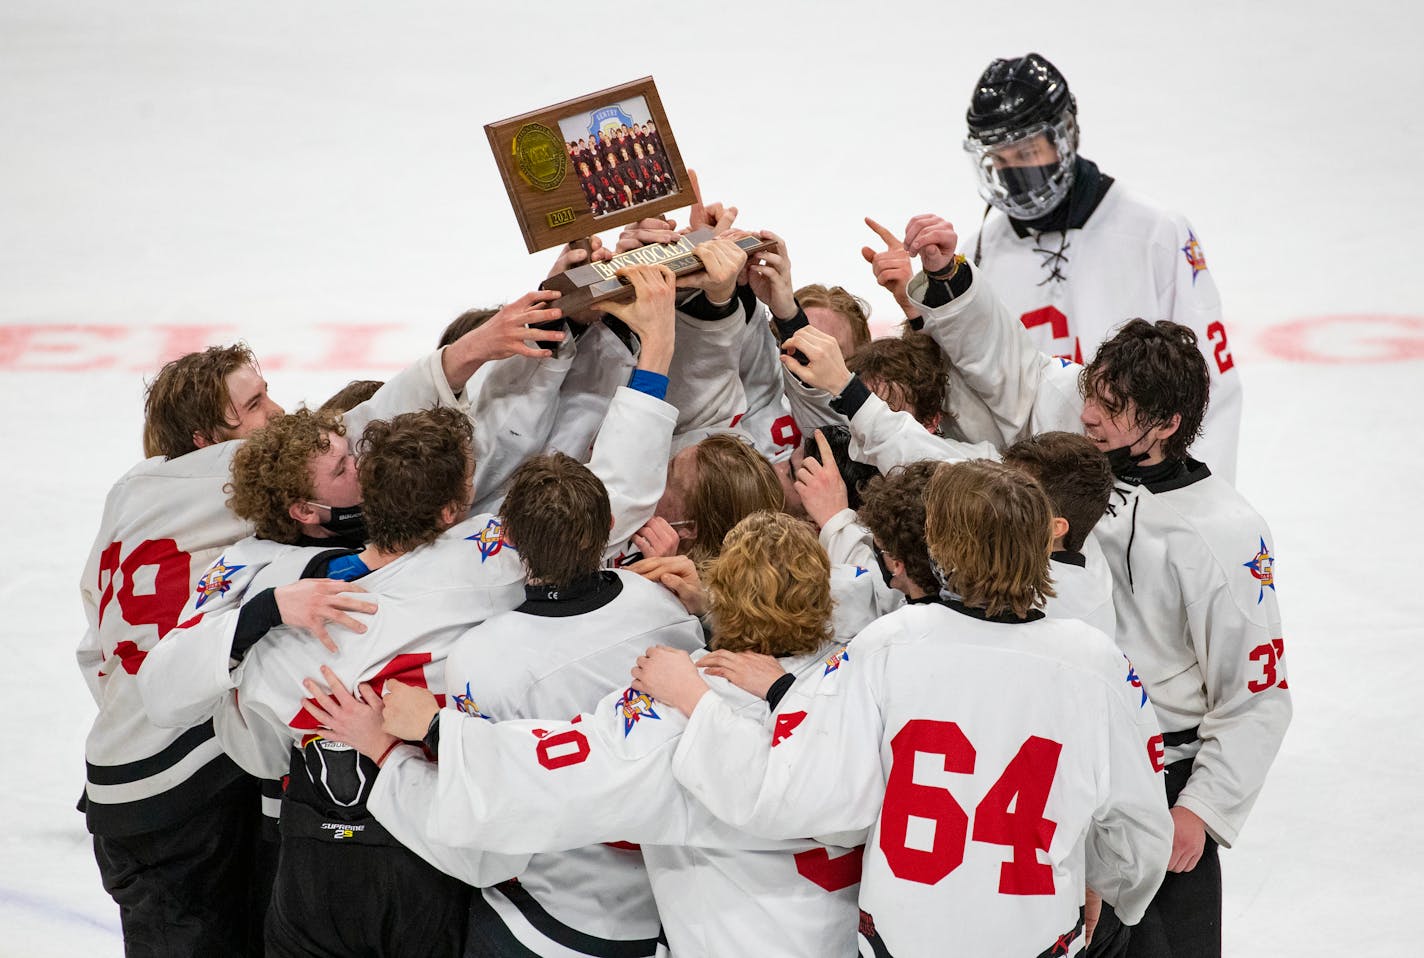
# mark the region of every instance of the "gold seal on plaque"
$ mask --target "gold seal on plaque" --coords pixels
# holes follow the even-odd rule
[[[554,132],[542,124],[530,123],[523,126],[516,132],[512,146],[520,173],[531,186],[542,191],[549,191],[558,187],[564,180],[568,161],[564,144]]]

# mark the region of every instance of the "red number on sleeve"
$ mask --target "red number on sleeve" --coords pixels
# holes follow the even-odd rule
[[[832,859],[827,848],[821,847],[797,853],[793,857],[799,874],[828,892],[835,892],[858,883],[861,877],[864,846],[859,846],[842,855]]]
[[[1148,757],[1155,772],[1161,772],[1165,771],[1165,748],[1164,737],[1160,734],[1155,734],[1147,742]]]
[[[799,446],[802,440],[802,435],[793,417],[789,415],[783,415],[775,420],[769,429],[773,442],[780,446]]]
[[[972,838],[976,841],[1009,846],[1013,849],[1013,859],[1001,865],[999,893],[1010,895],[1046,895],[1054,892],[1052,867],[1038,860],[1037,850],[1047,851],[1056,830],[1056,823],[1043,817],[1062,748],[1060,743],[1036,736],[1027,739],[976,808]]]
[[[119,572],[121,543],[116,541],[104,549],[100,557],[97,586],[102,591],[98,611],[98,621],[102,625],[105,612],[113,597],[115,587],[114,578]]]
[[[559,733],[540,738],[536,750],[539,763],[547,769],[554,770],[586,761],[591,749],[585,736],[580,730],[571,728]]]
[[[914,779],[917,752],[940,756],[944,772],[973,773],[976,754],[972,745],[956,723],[927,720],[911,720],[891,739],[892,766],[882,807],[880,845],[892,872],[902,879],[933,885],[955,870],[963,861],[969,822],[967,814],[946,788],[917,784]],[[908,846],[911,818],[930,823],[933,833],[930,850]]]
[[[1286,680],[1280,676],[1280,666],[1284,653],[1284,645],[1283,638],[1277,638],[1268,643],[1264,643],[1252,649],[1248,656],[1249,661],[1261,663],[1262,669],[1262,677],[1248,682],[1248,690],[1253,693],[1259,693],[1274,687],[1289,689]]]
[[[1220,373],[1224,373],[1234,367],[1234,361],[1229,349],[1226,331],[1222,322],[1217,321],[1208,325],[1206,332],[1209,340],[1215,343],[1214,357]]]

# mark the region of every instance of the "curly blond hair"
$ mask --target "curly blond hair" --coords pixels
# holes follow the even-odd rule
[[[299,501],[315,497],[311,465],[316,458],[330,449],[332,434],[345,435],[344,426],[331,415],[303,408],[273,420],[253,433],[236,451],[231,462],[231,481],[224,487],[229,494],[228,507],[238,516],[252,523],[258,537],[288,544],[297,544],[302,534],[301,524],[290,515],[290,506]]]
[[[711,603],[714,648],[736,651],[752,651],[779,656],[811,653],[830,639],[833,604],[830,591],[830,563],[814,532],[804,523],[780,512],[758,511],[744,518],[728,533],[719,556],[705,565],[702,575]]]
[[[1021,619],[1054,595],[1049,572],[1053,510],[1045,493],[1037,481],[1019,469],[998,462],[977,460],[941,464],[925,489],[926,538],[929,551],[946,575],[947,585],[968,607],[982,609],[991,617],[1010,610]]]

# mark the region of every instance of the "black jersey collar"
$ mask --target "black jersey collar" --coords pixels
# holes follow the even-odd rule
[[[1006,624],[1022,624],[1028,622],[1036,621],[1045,617],[1044,612],[1038,609],[1030,609],[1028,615],[1023,618],[1018,617],[1012,610],[1006,610],[993,616],[988,616],[984,609],[967,607],[960,599],[949,598],[943,603],[953,610],[967,616],[983,621]]]
[[[577,578],[568,585],[543,585],[527,584],[525,588],[526,600],[515,610],[526,614],[549,617],[564,617],[585,614],[607,605],[621,593],[623,586],[621,578],[613,571],[606,570]]]

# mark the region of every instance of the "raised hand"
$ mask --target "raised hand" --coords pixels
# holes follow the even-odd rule
[[[624,228],[620,234],[615,247],[616,253],[620,254],[646,245],[672,243],[677,242],[681,237],[674,220],[651,217],[639,221]]]
[[[595,235],[586,241],[590,244],[591,250],[584,249],[581,242],[571,242],[562,248],[547,276],[553,277],[588,262],[608,261],[614,254],[604,246],[601,238]]]
[[[690,209],[688,231],[706,228],[712,230],[714,236],[720,237],[731,229],[738,214],[737,207],[725,207],[720,202],[709,205],[704,205],[697,176],[694,170],[689,170],[688,174],[694,201]]]
[[[949,270],[957,249],[958,235],[951,223],[939,216],[932,214],[921,214],[912,218],[907,225],[904,245],[910,256],[919,256],[925,270],[932,273],[942,273]]]
[[[398,739],[383,730],[383,703],[381,697],[376,695],[369,684],[360,685],[360,700],[353,696],[338,676],[328,666],[321,666],[321,672],[325,688],[309,677],[302,682],[312,700],[304,703],[303,708],[320,723],[323,737],[352,746],[369,758],[379,761]]]
[[[366,593],[360,586],[338,580],[326,579],[302,579],[297,582],[275,588],[274,595],[283,624],[296,627],[314,636],[329,652],[338,653],[338,647],[325,628],[329,624],[337,624],[357,634],[366,632],[366,626],[348,614],[352,612],[370,614],[377,612],[376,604],[353,597],[350,593]]]
[[[812,326],[804,326],[782,343],[780,361],[801,381],[836,396],[844,390],[852,377],[846,365],[838,343],[834,337]],[[804,357],[804,361],[796,357],[797,352]]]
[[[871,266],[877,283],[890,292],[907,316],[918,315],[908,295],[907,287],[915,272],[912,258],[904,243],[886,228],[867,216],[864,223],[886,243],[886,250],[878,251],[869,246],[862,247],[862,256]]]
[[[725,237],[719,237],[696,245],[695,250],[705,269],[682,276],[677,282],[680,287],[702,289],[712,302],[721,303],[729,301],[734,294],[737,280],[747,261],[747,254],[733,241]]]
[[[795,488],[809,517],[815,522],[818,528],[823,527],[828,520],[842,510],[848,508],[848,495],[844,481],[836,464],[832,450],[822,431],[817,429],[814,434],[821,460],[806,456],[796,474]]]
[[[747,281],[756,297],[770,308],[774,317],[785,320],[793,318],[798,313],[791,276],[791,265],[784,240],[773,232],[763,230],[758,235],[761,239],[772,241],[775,245],[750,256],[745,272]]]

